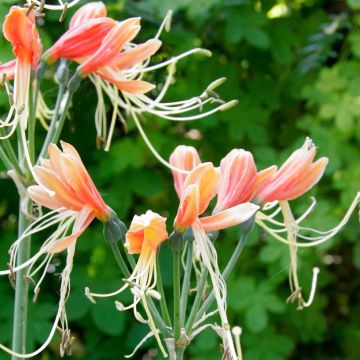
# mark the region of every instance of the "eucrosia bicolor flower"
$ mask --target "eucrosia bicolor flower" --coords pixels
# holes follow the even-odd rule
[[[115,292],[107,294],[101,294],[91,293],[87,288],[86,294],[92,302],[95,297],[108,297],[117,295],[121,293],[126,289],[130,287],[131,291],[134,295],[134,299],[131,305],[125,306],[118,301],[116,303],[117,309],[121,311],[132,309],[137,320],[144,323],[148,323],[164,355],[166,354],[160,339],[158,330],[155,325],[148,307],[146,296],[148,295],[158,297],[160,296],[155,289],[156,287],[156,258],[159,245],[169,238],[166,228],[166,219],[158,214],[149,210],[144,214],[139,216],[135,215],[126,234],[126,238],[125,247],[131,255],[139,255],[138,261],[131,275],[126,281],[125,285]],[[137,304],[141,301],[148,319],[146,321],[137,309]]]
[[[43,273],[35,286],[34,294],[36,299],[42,282],[47,272],[48,267],[56,253],[67,250],[66,266],[61,274],[61,282],[59,306],[53,327],[48,338],[42,347],[31,354],[27,354],[26,357],[34,356],[42,351],[51,340],[58,326],[61,326],[62,336],[61,351],[66,352],[71,340],[65,309],[65,303],[70,291],[70,276],[72,268],[76,242],[78,238],[95,218],[104,223],[110,221],[113,211],[105,204],[88,173],[76,149],[70,144],[62,142],[62,152],[56,145],[50,144],[49,149],[49,159],[42,160],[41,165],[34,167],[35,174],[41,180],[41,184],[30,186],[28,190],[28,195],[34,202],[51,210],[34,221],[24,232],[19,239],[14,242],[10,249],[10,270],[0,272],[0,274],[15,273],[23,268],[27,268],[27,277],[32,280],[42,269]],[[56,229],[43,243],[39,251],[23,264],[17,266],[17,257],[19,244],[30,236],[54,226],[58,225]],[[7,353],[12,351],[0,345]],[[15,355],[19,357],[24,357],[24,355]]]
[[[208,236],[206,231],[214,231],[221,230],[234,225],[242,223],[253,217],[260,206],[250,203],[239,204],[233,207],[222,210],[215,214],[207,216],[200,217],[207,209],[211,200],[217,195],[220,183],[220,171],[213,166],[212,163],[201,163],[197,165],[198,156],[195,149],[189,147],[185,148],[177,148],[170,157],[170,164],[188,172],[185,178],[181,176],[175,171],[173,173],[175,185],[180,199],[179,208],[174,223],[174,227],[177,232],[184,232],[187,228],[191,227],[197,247],[204,265],[209,272],[213,286],[215,296],[223,328],[223,339],[225,348],[229,353],[231,359],[236,359],[237,357],[230,330],[228,328],[228,321],[226,311],[226,284],[222,277],[217,261],[217,256],[215,248]],[[191,164],[195,165],[191,170]]]
[[[311,139],[307,138],[302,147],[294,152],[280,168],[257,193],[257,198],[263,203],[268,202],[294,199],[302,195],[313,187],[321,178],[328,162],[328,158],[324,157],[314,162],[314,158],[316,154],[316,148]]]
[[[234,105],[236,101],[225,103],[213,91],[226,79],[220,79],[212,83],[200,96],[185,100],[170,102],[162,102],[173,80],[176,63],[181,59],[195,53],[211,55],[209,51],[198,48],[191,50],[155,65],[149,65],[152,56],[157,52],[161,45],[159,38],[164,29],[169,30],[171,17],[171,12],[166,16],[157,33],[153,38],[140,44],[133,41],[140,28],[140,18],[129,19],[119,22],[107,17],[105,6],[100,2],[85,4],[76,12],[70,23],[70,29],[45,53],[45,59],[49,62],[53,62],[60,58],[65,58],[80,63],[77,73],[80,79],[87,75],[95,86],[98,97],[98,104],[95,115],[95,122],[99,142],[104,144],[105,149],[109,149],[117,118],[125,125],[127,118],[133,119],[145,141],[155,156],[164,164],[169,165],[156,151],[152,146],[141,126],[140,119],[143,114],[149,113],[165,119],[179,121],[187,121],[203,118],[215,112],[224,110]],[[149,83],[146,79],[147,74],[164,68],[168,68],[168,75],[161,89],[154,98],[145,94],[156,88],[156,84]],[[104,93],[109,97],[113,106],[113,113],[110,126],[107,125],[107,111],[105,106]],[[219,105],[208,111],[202,111],[205,106],[212,103]],[[195,110],[200,110],[201,114],[191,115],[186,115]]]
[[[24,133],[27,125],[28,111],[29,91],[31,75],[31,69],[36,69],[42,53],[42,47],[39,35],[36,28],[34,12],[27,13],[28,9],[17,6],[13,6],[6,17],[3,26],[3,33],[5,38],[11,43],[13,52],[15,56],[15,63],[11,62],[7,64],[7,75],[9,81],[13,76],[14,80],[13,104],[6,120],[1,122],[1,127],[5,127],[7,134],[5,137],[11,136],[15,130],[19,121]],[[0,74],[2,72],[0,67]]]

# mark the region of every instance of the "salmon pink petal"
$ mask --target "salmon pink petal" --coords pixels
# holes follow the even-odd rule
[[[45,57],[48,62],[54,62],[61,57],[73,60],[89,56],[97,50],[101,44],[104,38],[117,22],[110,18],[104,17],[102,18],[91,19],[71,29],[64,33],[50,49],[46,52]]]
[[[29,196],[32,200],[41,205],[53,210],[57,210],[63,207],[63,205],[55,199],[55,197],[50,196],[48,192],[44,190],[41,186],[35,185],[34,186],[30,186],[27,190]]]
[[[176,217],[174,221],[174,225],[177,231],[183,232],[187,227],[192,225],[196,220],[199,214],[199,203],[200,201],[199,186],[195,184],[191,184],[186,187],[182,197],[180,203]]]
[[[284,189],[283,193],[278,200],[291,200],[296,198],[302,195],[312,188],[321,178],[323,174],[328,163],[328,158],[321,158],[311,165],[308,171],[304,175],[297,179],[295,183],[291,184],[288,190]]]
[[[190,146],[180,145],[173,151],[170,157],[169,161],[172,166],[181,170],[190,171],[200,164],[201,162],[199,155],[197,151],[194,147]],[[184,184],[187,174],[184,174],[177,171],[173,171],[174,186],[180,200],[182,195]]]
[[[166,219],[158,214],[148,210],[146,213],[140,216],[135,215],[132,221],[129,229],[126,235],[126,241],[125,246],[130,254],[137,254],[142,253],[145,248],[146,248],[152,251],[156,251],[160,243],[168,239],[168,234],[166,228]]]
[[[217,169],[215,169],[212,163],[202,163],[191,171],[188,175],[185,181],[184,185],[185,189],[188,185],[194,184],[198,185],[199,189],[199,211],[198,215],[202,214],[207,208],[210,202],[216,195],[218,191],[220,178],[220,171]]]
[[[222,160],[220,165],[221,173],[221,178],[216,209],[217,211],[225,209],[247,201],[251,200],[253,193],[253,187],[256,177],[256,166],[252,155],[250,152],[240,149],[234,149]]]
[[[82,24],[90,19],[93,19],[102,17],[106,17],[107,13],[107,11],[104,3],[100,1],[96,2],[91,2],[80,7],[74,14],[71,19],[69,26],[69,28],[73,28],[81,24]]]
[[[72,243],[78,239],[78,238],[86,229],[95,218],[95,214],[89,208],[85,208],[79,212],[74,224],[72,234],[56,241],[56,242],[50,245],[46,250],[49,253],[58,253],[64,250],[69,247]]]
[[[3,64],[0,64],[0,84],[1,84],[5,81],[13,80],[15,76],[16,60],[13,60]]]
[[[78,211],[82,209],[84,204],[75,193],[74,191],[65,184],[57,177],[55,173],[45,168],[38,166],[34,168],[34,172],[44,186],[50,190],[55,192],[54,198],[66,208],[73,210]]]
[[[116,86],[119,90],[130,93],[135,94],[144,94],[154,89],[155,87],[156,86],[148,82],[140,80],[126,80],[122,81],[114,79],[108,79],[109,82]]]
[[[146,60],[152,56],[152,55],[158,51],[162,44],[161,40],[155,39],[151,39],[146,42],[142,44],[137,45],[137,46],[118,55],[117,59],[115,60],[113,65],[120,70],[132,67]]]
[[[137,35],[140,30],[139,22],[139,18],[130,18],[115,25],[104,38],[100,46],[78,69],[80,73],[84,77],[102,67],[111,65],[115,60],[123,47]]]
[[[251,203],[243,203],[233,207],[219,212],[216,214],[209,216],[200,218],[199,220],[201,224],[205,231],[215,231],[224,229],[244,222],[251,218],[256,212],[259,208],[259,206]]]

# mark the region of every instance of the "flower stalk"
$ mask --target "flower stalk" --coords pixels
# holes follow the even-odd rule
[[[16,274],[15,301],[14,308],[13,327],[12,348],[13,352],[26,353],[26,340],[27,330],[28,308],[28,299],[29,283],[26,279],[26,276],[28,268],[24,268]],[[31,244],[31,237],[29,236],[19,245],[17,265],[20,265],[28,260],[30,256]],[[25,214],[22,208],[22,202],[26,199],[22,198],[20,201],[18,227],[18,235],[20,237],[30,224],[27,214]],[[19,360],[17,356],[13,355],[11,360]],[[31,204],[29,204],[26,209],[31,212]]]

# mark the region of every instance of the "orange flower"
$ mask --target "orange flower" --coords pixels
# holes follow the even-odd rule
[[[3,26],[3,32],[5,37],[12,45],[13,51],[18,61],[22,63],[27,63],[32,65],[35,70],[37,66],[42,52],[42,47],[39,35],[36,28],[35,21],[35,17],[33,13],[27,14],[28,9],[17,6],[12,6],[9,13],[6,17]]]
[[[110,216],[110,210],[101,197],[82,162],[80,156],[73,146],[62,141],[63,151],[60,151],[56,145],[50,144],[48,149],[49,155],[49,160],[42,160],[41,165],[34,167],[34,172],[43,185],[36,185],[28,187],[28,193],[31,199],[41,205],[58,212],[64,214],[64,218],[70,217],[75,220],[72,234],[63,238],[57,240],[48,248],[48,252],[59,252],[66,248],[79,237],[95,217],[104,222],[108,220]]]
[[[29,92],[31,76],[31,69],[36,69],[42,52],[42,47],[39,35],[36,28],[35,17],[32,12],[27,14],[28,9],[17,6],[13,6],[6,17],[3,26],[3,32],[6,39],[11,43],[13,52],[16,58],[15,63],[8,63],[8,79],[14,78],[14,89],[13,93],[14,103],[13,107],[15,110],[13,117],[9,117],[6,122],[8,133],[1,138],[8,138],[13,134],[19,123],[20,125],[23,144],[26,142],[24,133],[27,125],[28,116]],[[27,148],[25,144],[25,152]]]
[[[303,194],[313,187],[321,178],[328,162],[328,158],[324,157],[314,162],[313,161],[316,154],[316,148],[311,139],[307,138],[303,146],[292,154],[279,170],[268,179],[259,191],[256,197],[263,203],[278,200],[278,201],[295,199]]]
[[[45,54],[45,58],[47,62],[54,62],[60,58],[65,58],[71,60],[76,60],[85,58],[93,54],[100,46],[104,38],[115,25],[116,21],[107,17],[99,17],[101,18],[90,19],[71,28],[62,35],[59,39]]]
[[[187,176],[184,183],[182,195],[181,195],[179,208],[174,223],[176,231],[183,232],[188,227],[192,225],[197,219],[207,208],[211,200],[216,196],[218,189],[220,174],[211,163],[203,163],[194,168]]]
[[[107,15],[107,11],[105,6],[103,2],[99,1],[100,2],[91,2],[84,5],[79,8],[74,14],[71,19],[69,27],[70,29],[82,24],[88,20],[97,18],[106,17]]]
[[[234,149],[223,158],[220,165],[221,173],[221,179],[215,213],[252,200],[257,190],[266,180],[270,176],[276,171],[276,167],[274,166],[259,172],[257,171],[253,156],[250,152],[240,149]]]
[[[151,251],[156,252],[159,245],[168,238],[168,234],[166,228],[166,218],[162,217],[155,213],[150,210],[149,209],[146,213],[140,216],[135,215],[133,219],[130,227],[126,235],[126,241],[125,246],[130,254],[139,254],[147,250]]]
[[[130,18],[115,25],[104,38],[98,49],[86,60],[79,66],[78,72],[84,77],[88,75],[89,73],[94,72],[100,68],[111,65],[113,63],[123,47],[127,44],[136,36],[140,29],[140,18]]]

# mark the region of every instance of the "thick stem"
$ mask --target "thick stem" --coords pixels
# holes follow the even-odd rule
[[[187,307],[187,302],[189,294],[190,283],[191,279],[193,251],[193,243],[189,241],[187,248],[187,255],[186,262],[185,271],[182,288],[181,295],[180,309],[181,313],[180,315],[181,317],[181,327],[184,328],[185,324],[186,311]]]
[[[171,321],[169,313],[165,296],[164,288],[163,287],[161,275],[159,257],[159,253],[157,256],[157,265],[156,269],[157,275],[157,288],[161,296],[160,302],[161,312],[163,318],[166,325],[171,327]]]
[[[65,84],[61,83],[59,86],[57,98],[55,106],[54,111],[49,127],[47,134],[40,153],[38,161],[45,157],[47,153],[48,149],[48,145],[52,142],[53,142],[53,138],[56,130],[58,120],[61,104],[62,103],[66,86]]]
[[[27,328],[28,306],[28,294],[29,284],[25,277],[27,271],[27,267],[17,272],[16,277],[15,302],[14,307],[13,328],[12,351],[20,353],[26,353],[26,336]],[[17,261],[17,265],[20,265],[28,260],[30,256],[31,244],[31,238],[27,237],[20,243],[18,251]],[[19,238],[30,223],[26,215],[22,210],[22,200],[20,200],[18,231]],[[19,358],[15,356],[12,356],[12,360],[18,360]],[[31,206],[28,206],[28,211],[31,211]]]
[[[205,286],[208,275],[208,269],[204,268],[201,275],[200,281],[198,284],[197,289],[197,293],[187,322],[185,328],[185,333],[190,336],[196,315],[199,309],[203,296]]]
[[[180,312],[180,272],[181,252],[177,250],[173,251],[173,280],[174,314],[174,335],[175,341],[179,339],[181,335]]]
[[[183,360],[183,356],[186,348],[184,347],[177,347],[175,348],[176,360]]]

